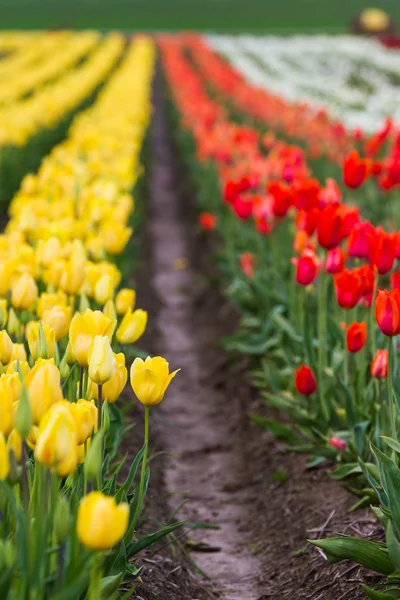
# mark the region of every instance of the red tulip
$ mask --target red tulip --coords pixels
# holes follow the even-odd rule
[[[375,267],[379,274],[386,274],[392,269],[395,257],[397,241],[395,235],[386,233],[382,229],[378,229],[373,237],[369,256],[370,260],[371,266]]]
[[[317,227],[318,222],[320,215],[320,210],[315,208],[311,210],[307,211],[302,210],[297,213],[296,220],[296,226],[298,230],[306,232],[310,237],[314,233]]]
[[[334,448],[339,451],[345,451],[346,447],[346,442],[337,436],[335,435],[328,440],[329,445],[330,445]]]
[[[364,221],[356,224],[350,233],[348,243],[348,252],[349,256],[357,258],[368,258],[370,254],[373,237],[375,233],[375,229],[369,221]]]
[[[253,203],[250,197],[237,196],[232,202],[232,206],[235,213],[239,219],[244,220],[249,219],[252,213],[253,207]]]
[[[292,195],[291,188],[283,183],[279,181],[275,181],[268,184],[268,193],[272,196],[273,200],[272,207],[273,214],[277,217],[284,217],[287,213],[291,205],[292,201]]]
[[[344,238],[343,221],[343,214],[337,205],[327,205],[320,213],[317,229],[317,237],[319,245],[327,249],[331,249],[337,247]]]
[[[377,350],[376,354],[371,364],[370,370],[373,377],[382,379],[388,377],[388,352],[385,348],[380,350]]]
[[[397,334],[400,320],[399,305],[399,293],[397,289],[390,292],[386,290],[379,290],[376,300],[375,313],[378,326],[385,335],[389,336],[393,336]]]
[[[317,276],[319,268],[319,261],[317,256],[313,250],[307,247],[303,252],[299,258],[292,259],[294,264],[296,265],[296,279],[297,283],[301,285],[306,286],[310,284],[314,281]]]
[[[316,380],[311,368],[303,364],[300,368],[295,371],[295,385],[298,392],[303,395],[308,396],[312,394],[316,391],[317,387]]]
[[[328,251],[326,262],[326,270],[328,273],[335,274],[340,272],[343,270],[346,257],[345,252],[340,248],[335,248]]]
[[[243,252],[240,257],[240,265],[243,272],[247,277],[252,278],[254,275],[254,270],[255,256],[250,252]]]
[[[199,221],[204,231],[210,231],[214,230],[217,222],[217,217],[213,214],[209,212],[202,212],[199,216]]]
[[[355,189],[362,185],[368,176],[369,172],[369,159],[361,159],[358,152],[354,150],[345,158],[343,165],[343,181],[347,187]]]
[[[390,282],[392,289],[400,288],[400,270],[398,270],[390,275]]]
[[[342,269],[344,270],[334,276],[334,284],[337,301],[340,307],[347,309],[353,308],[360,300],[362,296],[362,283],[359,274],[356,270],[352,271],[348,269]]]
[[[364,346],[367,340],[367,322],[354,322],[347,327],[346,338],[346,342],[347,350],[352,353],[359,352]]]

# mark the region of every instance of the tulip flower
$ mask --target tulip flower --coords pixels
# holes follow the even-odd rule
[[[19,398],[22,383],[17,372],[12,374],[4,374],[0,376],[0,430],[6,437],[10,434],[14,427],[15,423],[15,410],[14,406]]]
[[[320,263],[317,256],[313,250],[308,248],[304,250],[302,254],[299,258],[291,259],[296,266],[296,282],[301,285],[306,286],[312,283],[316,278],[318,274]]]
[[[0,361],[3,365],[7,365],[10,361],[12,356],[13,350],[13,343],[6,330],[2,330],[0,333]]]
[[[367,322],[355,322],[350,324],[346,332],[346,342],[347,350],[352,353],[359,352],[364,346],[367,340]]]
[[[335,274],[341,272],[344,267],[346,256],[344,251],[340,248],[335,248],[328,251],[327,255],[326,264],[326,271],[331,274]]]
[[[60,289],[69,295],[78,295],[80,292],[84,282],[85,276],[85,260],[75,260],[77,261],[72,260],[65,261],[61,268],[59,284]]]
[[[101,230],[101,234],[106,251],[110,254],[115,255],[119,255],[123,251],[131,236],[133,229],[126,227],[120,223],[115,221],[110,221],[102,224]]]
[[[254,276],[254,270],[255,256],[250,252],[243,252],[240,256],[240,264],[242,272],[249,278],[253,278]]]
[[[345,451],[346,449],[346,442],[337,436],[335,435],[328,440],[329,445],[330,445],[337,450],[341,452]]]
[[[55,344],[55,331],[49,325],[35,321],[32,321],[28,323],[26,330],[26,334],[28,342],[29,350],[34,360],[38,358],[51,358],[54,356]]]
[[[237,196],[234,200],[232,204],[233,211],[240,220],[244,221],[250,218],[253,210],[253,203],[250,197]]]
[[[204,231],[211,231],[215,229],[217,222],[217,217],[213,214],[209,212],[202,212],[199,216],[199,221],[201,226]]]
[[[362,296],[362,283],[358,271],[351,271],[347,269],[342,269],[344,270],[334,276],[334,285],[337,301],[340,307],[347,309],[354,308],[360,300]]]
[[[20,462],[22,457],[22,440],[19,434],[16,429],[13,429],[9,435],[7,439],[7,448],[13,452],[17,462]]]
[[[3,328],[6,326],[8,318],[8,303],[6,299],[0,299],[0,327]]]
[[[27,355],[24,344],[20,343],[14,343],[13,345],[12,354],[10,360],[11,361],[15,361],[26,362],[27,360]]]
[[[107,336],[99,336],[99,335],[94,338],[93,344],[89,351],[88,360],[89,376],[92,381],[98,385],[101,385],[110,380],[114,374],[116,360],[111,348],[109,340]]]
[[[385,233],[383,230],[376,230],[375,234],[372,239],[369,258],[371,266],[375,267],[379,274],[386,274],[392,269],[395,257],[397,240],[395,235]]]
[[[127,530],[129,518],[129,505],[126,503],[117,504],[114,498],[106,496],[100,492],[92,492],[80,500],[77,521],[77,534],[80,541],[86,547],[96,551],[102,551],[110,549],[120,542]]]
[[[116,310],[119,315],[125,315],[129,310],[133,311],[135,305],[136,297],[136,292],[132,289],[124,288],[119,291],[115,297],[115,304]]]
[[[353,189],[357,188],[364,183],[369,174],[370,162],[368,159],[361,159],[358,152],[354,149],[345,159],[343,165],[343,180],[346,186]]]
[[[111,275],[105,274],[100,277],[95,286],[94,297],[97,303],[103,305],[114,296],[114,289],[115,285]]]
[[[280,181],[275,181],[268,184],[267,188],[268,192],[273,198],[272,209],[273,213],[276,217],[283,218],[287,213],[292,203],[293,199],[293,192],[289,186]]]
[[[126,384],[128,376],[128,372],[125,363],[125,357],[123,353],[114,354],[116,360],[114,376],[102,386],[102,398],[109,403],[114,403],[120,396]],[[98,389],[96,385],[92,385],[91,393],[94,398],[98,399]]]
[[[64,477],[74,472],[77,465],[77,427],[69,409],[64,402],[59,402],[50,407],[41,421],[38,430],[35,451],[35,459],[53,471],[54,468],[59,476]]]
[[[107,336],[111,342],[116,323],[107,317],[100,311],[92,311],[88,308],[83,314],[77,313],[72,319],[69,330],[69,339],[73,353],[81,367],[88,368],[88,356],[90,348],[96,335]]]
[[[33,423],[37,426],[44,415],[51,406],[51,405],[61,401],[63,398],[60,382],[60,372],[54,363],[54,359],[45,360],[39,358],[34,366],[26,377],[26,383],[29,401],[32,413]]]
[[[370,370],[372,377],[380,379],[385,379],[388,375],[388,352],[385,348],[380,350],[377,350],[375,356],[372,361],[371,365]]]
[[[315,377],[311,368],[303,364],[300,368],[295,371],[295,385],[298,392],[303,395],[308,396],[312,394],[316,391],[317,385]]]
[[[8,450],[4,434],[0,431],[0,480],[3,480],[7,478],[10,471],[10,467],[9,460]]]
[[[317,234],[318,244],[325,249],[331,249],[337,247],[344,238],[344,226],[343,215],[340,209],[337,205],[328,205],[321,211],[317,227]]]
[[[131,386],[136,396],[140,402],[146,406],[151,406],[159,404],[162,400],[167,389],[171,381],[175,376],[179,370],[169,373],[169,364],[164,358],[160,357],[149,358],[148,356],[144,362],[141,358],[136,358],[131,366],[130,375]]]
[[[81,445],[97,431],[98,421],[98,410],[94,402],[83,399],[80,399],[76,402],[69,403],[67,400],[65,404],[69,410],[76,426],[77,438],[77,444]]]
[[[71,321],[72,313],[72,309],[70,306],[56,305],[48,309],[43,310],[42,317],[42,324],[47,325],[54,330],[55,334],[55,340],[58,341],[62,339],[67,335]]]
[[[392,288],[393,289],[400,288],[400,270],[395,271],[397,272],[391,273],[390,278],[390,284]]]
[[[133,312],[130,310],[125,314],[117,331],[116,334],[117,341],[122,344],[130,344],[136,342],[143,334],[146,328],[148,316],[147,312],[141,309],[138,309]]]
[[[17,310],[28,310],[32,308],[38,294],[38,289],[35,281],[31,275],[25,272],[11,287],[11,302],[13,307]]]
[[[379,290],[376,300],[375,307],[375,314],[377,323],[384,335],[393,336],[397,334],[400,321],[399,300],[399,293],[397,289],[390,292],[386,290]]]

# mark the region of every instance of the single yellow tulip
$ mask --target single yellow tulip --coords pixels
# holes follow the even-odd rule
[[[77,401],[79,402],[68,403],[70,412],[75,422],[77,430],[77,444],[82,445],[93,433],[97,431],[98,417],[98,412],[94,402],[83,399]]]
[[[25,349],[25,345],[22,343],[14,343],[11,357],[10,361],[15,361],[19,360],[21,362],[27,361],[27,354]]]
[[[8,450],[4,434],[0,431],[0,479],[3,480],[7,478],[10,470]]]
[[[6,366],[5,371],[8,374],[12,374],[16,372],[17,366],[18,363],[24,377],[25,378],[30,371],[30,367],[27,361],[26,360],[14,359]]]
[[[85,279],[85,262],[81,260],[75,261],[71,259],[64,264],[64,268],[61,276],[59,286],[63,291],[69,295],[75,295],[79,294]]]
[[[136,299],[136,293],[134,289],[122,288],[117,294],[115,298],[115,304],[118,315],[125,315],[129,310],[133,311],[135,305]]]
[[[95,286],[94,297],[97,303],[103,305],[114,296],[114,286],[113,281],[111,275],[105,274],[100,277]]]
[[[36,426],[40,422],[43,416],[52,405],[59,402],[63,399],[60,383],[60,372],[54,363],[54,359],[45,360],[39,358],[31,370],[26,377],[26,382],[30,407],[31,407],[33,422]]]
[[[125,363],[125,357],[123,353],[117,353],[119,354],[114,354],[116,361],[114,374],[110,380],[103,384],[102,391],[103,400],[113,404],[120,396],[126,384],[128,376],[128,372]],[[91,387],[91,393],[94,398],[98,399],[98,387],[93,383]]]
[[[131,366],[130,375],[130,379],[132,388],[139,401],[146,406],[151,406],[159,404],[162,400],[168,386],[179,370],[169,373],[169,363],[162,357],[147,357],[145,361],[140,358],[136,358]]]
[[[32,308],[38,294],[38,290],[37,285],[33,277],[29,273],[25,273],[12,285],[11,292],[11,302],[14,308],[18,310],[28,310]]]
[[[19,397],[22,385],[18,373],[14,373],[12,374],[2,374],[0,378],[0,412],[1,416],[0,421],[0,430],[6,437],[10,434],[14,427],[15,417],[15,404]]]
[[[58,475],[64,477],[74,472],[77,465],[77,430],[75,422],[66,403],[61,402],[53,405],[45,414],[39,425],[37,436],[35,451],[35,459],[50,469],[56,469]]]
[[[124,344],[128,344],[133,343],[139,339],[143,334],[146,328],[148,316],[146,310],[138,309],[133,312],[130,310],[125,314],[117,331],[116,336],[119,343]]]
[[[42,323],[46,324],[52,328],[55,333],[55,338],[57,342],[62,339],[67,335],[71,321],[72,315],[72,307],[60,305],[56,305],[51,308],[44,311],[42,318]]]
[[[110,380],[114,376],[116,359],[112,351],[108,337],[99,335],[94,338],[93,344],[89,352],[89,376],[92,381],[97,384],[103,384]]]
[[[12,357],[13,349],[13,343],[11,339],[6,330],[2,330],[0,333],[0,361],[3,365],[7,365],[10,361]]]
[[[44,312],[51,309],[56,306],[67,306],[67,295],[60,290],[56,293],[43,292],[38,299],[37,303],[36,312],[37,316],[42,319]]]
[[[92,492],[80,500],[77,521],[77,532],[80,542],[85,546],[93,550],[101,551],[109,549],[116,545],[123,537],[127,530],[129,518],[129,506],[126,502],[117,505],[114,498],[105,496],[102,492]]]
[[[41,358],[51,358],[54,356],[55,344],[55,333],[54,329],[45,323],[41,323],[42,329],[47,347],[40,347],[40,329],[38,321],[30,321],[26,328],[26,335],[30,352],[34,360]]]

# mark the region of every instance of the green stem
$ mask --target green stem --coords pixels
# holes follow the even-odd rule
[[[88,600],[99,600],[101,597],[101,586],[103,561],[103,557],[101,553],[96,553],[93,557],[92,569],[91,570],[90,584],[88,596]]]
[[[347,347],[347,332],[349,325],[350,318],[349,309],[344,309],[345,313],[345,320],[344,343],[344,381],[347,386],[349,382],[349,353]]]
[[[324,372],[326,360],[326,336],[327,324],[326,287],[326,274],[323,268],[320,272],[320,280],[318,302],[318,354],[318,383],[320,406],[323,418],[328,421],[330,416],[325,394],[325,379]]]
[[[147,465],[148,448],[149,436],[149,421],[150,407],[145,405],[145,424],[144,443],[145,447],[142,462],[139,490],[138,498],[134,517],[133,522],[133,529],[135,529],[140,515],[143,497],[144,487],[144,483]]]
[[[394,399],[393,386],[393,345],[394,341],[390,336],[389,340],[388,355],[388,387],[389,411],[391,434],[392,438],[396,440],[397,439],[396,428],[396,412]]]
[[[370,345],[372,353],[372,358],[374,358],[376,351],[376,329],[375,310],[375,306],[377,293],[379,282],[379,275],[380,274],[376,273],[374,281],[374,285],[373,290],[370,311],[369,316],[370,324],[369,322],[370,336]]]
[[[79,399],[83,398],[83,383],[84,373],[84,369],[81,365],[80,367],[79,383],[78,398]]]
[[[102,384],[98,384],[97,404],[98,414],[98,429],[99,433],[101,431],[102,423]]]

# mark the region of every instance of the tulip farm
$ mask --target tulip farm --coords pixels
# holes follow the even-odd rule
[[[349,31],[280,33],[220,28],[184,28],[175,12],[177,26],[151,32],[145,7],[142,27],[134,30],[61,27],[0,30],[0,379],[0,600],[327,600],[400,600],[400,38],[396,37],[393,18],[381,9],[365,9]],[[216,23],[224,16],[216,2]],[[122,6],[116,1],[113,24]]]

